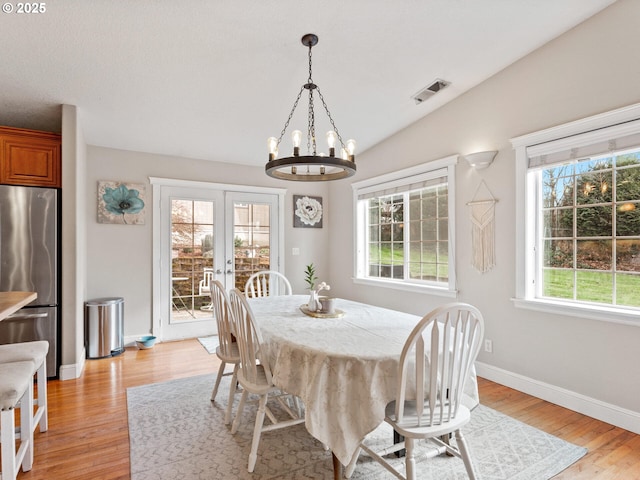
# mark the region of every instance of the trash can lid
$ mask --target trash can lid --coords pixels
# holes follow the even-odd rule
[[[124,302],[124,299],[121,297],[109,297],[105,298],[102,298],[90,300],[86,302],[86,305],[97,305],[114,304]]]

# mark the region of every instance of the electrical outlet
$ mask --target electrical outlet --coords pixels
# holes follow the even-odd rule
[[[494,352],[493,351],[493,347],[492,340],[486,339],[485,338],[484,347],[485,352],[490,353]]]

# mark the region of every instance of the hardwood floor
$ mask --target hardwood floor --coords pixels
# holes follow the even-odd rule
[[[49,382],[49,431],[35,434],[35,460],[33,470],[18,475],[20,480],[109,480],[129,478],[129,447],[126,402],[126,388],[134,386],[148,384],[217,371],[218,363],[216,355],[209,355],[195,339],[161,344],[149,350],[128,349],[123,355],[109,359],[87,360],[84,374],[80,379]],[[572,479],[640,479],[640,436],[480,378],[480,396],[482,403],[540,429],[590,450],[585,457],[555,478],[561,480]]]

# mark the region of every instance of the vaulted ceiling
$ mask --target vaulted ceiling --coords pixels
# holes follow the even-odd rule
[[[299,41],[305,33],[316,33],[320,42],[313,49],[313,80],[319,85],[343,139],[356,138],[359,153],[438,108],[539,47],[610,5],[614,0],[319,0],[186,0],[174,1],[52,0],[44,3],[46,12],[26,14],[13,12],[0,14],[0,43],[2,52],[0,74],[0,125],[60,131],[60,104],[77,105],[86,142],[92,145],[260,166],[267,160],[266,138],[280,134],[300,87],[308,80],[307,50]],[[437,79],[444,79],[452,85],[418,105],[411,96]],[[306,104],[302,99],[289,128],[306,129]],[[317,131],[322,138],[328,127],[320,102],[316,102]]]

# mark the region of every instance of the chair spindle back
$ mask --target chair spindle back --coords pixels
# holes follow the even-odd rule
[[[424,317],[416,326],[409,336],[401,354],[398,393],[396,404],[396,421],[401,424],[407,406],[415,407],[413,414],[417,414],[417,426],[441,425],[451,420],[456,415],[461,402],[466,380],[479,351],[484,333],[484,324],[482,316],[478,309],[470,305],[461,303],[451,303],[435,309]],[[425,357],[425,342],[431,345]],[[413,378],[409,381],[409,373],[413,370]],[[415,397],[411,394],[415,391]]]
[[[233,356],[231,346],[235,339],[232,333],[231,324],[231,320],[229,310],[229,299],[226,291],[221,282],[217,280],[213,280],[210,285],[212,306],[213,311],[217,324],[219,345],[221,354],[227,357]]]
[[[268,363],[261,357],[264,353],[261,347],[262,338],[259,330],[256,325],[254,315],[243,293],[238,289],[233,289],[230,293],[230,307],[234,330],[238,343],[240,355],[240,365],[245,379],[253,383],[258,384],[263,382],[260,378],[258,365],[260,364],[265,373],[267,382],[272,384],[272,378]]]
[[[286,277],[279,272],[270,270],[265,270],[254,273],[248,280],[245,285],[245,296],[248,298],[263,297],[277,295],[292,295],[292,288],[290,283]]]

